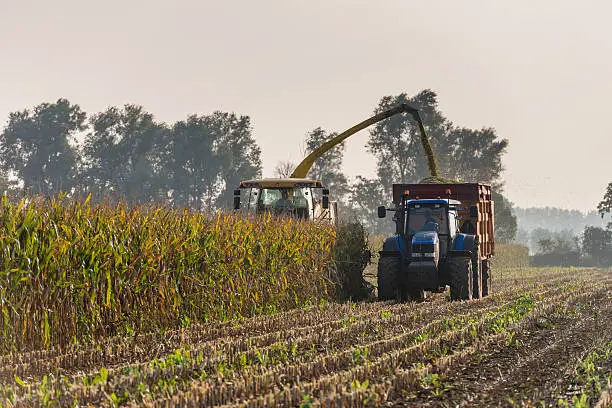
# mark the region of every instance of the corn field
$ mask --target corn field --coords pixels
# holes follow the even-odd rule
[[[271,218],[250,220],[227,214],[212,216],[160,207],[129,207],[123,204],[93,206],[86,200],[82,202],[58,199],[38,199],[31,202],[11,203],[5,197],[0,204],[0,309],[0,353],[37,349],[89,342],[115,335],[126,335],[162,329],[175,329],[190,323],[233,319],[275,312],[318,303],[329,298],[333,288],[327,270],[335,237],[331,228],[290,220],[280,223]]]

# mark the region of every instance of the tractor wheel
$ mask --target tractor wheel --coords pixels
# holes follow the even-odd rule
[[[482,260],[482,295],[483,297],[487,296],[492,293],[492,281],[491,264],[490,260]]]
[[[427,292],[423,290],[408,290],[407,293],[409,300],[418,301],[424,301],[427,297]]]
[[[482,294],[484,280],[482,271],[483,271],[482,267],[482,263],[480,261],[478,253],[475,253],[472,257],[473,281],[473,299],[479,299],[483,297],[483,292]]]
[[[382,257],[379,259],[378,270],[378,300],[392,300],[398,298],[399,290],[399,283],[398,278],[400,267],[400,258],[396,257]]]
[[[454,257],[449,263],[450,285],[450,296],[451,300],[471,300],[473,292],[473,272],[471,258],[467,257]]]

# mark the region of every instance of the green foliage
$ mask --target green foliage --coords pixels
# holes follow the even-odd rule
[[[214,202],[217,208],[231,208],[232,200],[232,191],[242,180],[260,177],[262,171],[261,150],[253,137],[249,116],[238,116],[233,113],[216,111],[207,117],[211,127],[213,134],[219,135],[216,143],[218,144],[217,153],[221,160],[221,169],[219,173],[219,190]]]
[[[154,121],[153,115],[145,111],[142,106],[126,105],[122,108],[110,107],[103,112],[93,115],[90,120],[90,130],[85,139],[83,149],[83,159],[86,164],[83,171],[81,190],[85,193],[92,192],[98,197],[106,198],[112,195],[121,197],[130,202],[141,202],[147,200],[158,200],[162,198],[160,190],[164,183],[163,174],[158,164],[166,154],[164,137],[168,131],[165,126]]]
[[[610,364],[612,360],[612,342],[608,341],[598,347],[587,355],[576,365],[571,379],[573,386],[579,390],[579,394],[574,395],[570,398],[559,398],[557,402],[557,406],[577,408],[590,407],[601,395],[604,387],[612,382],[612,374]]]
[[[310,408],[313,406],[314,400],[310,395],[304,395],[303,399],[299,406],[299,408]]]
[[[431,394],[436,397],[441,397],[446,392],[452,388],[452,387],[440,379],[439,374],[435,373],[429,373],[420,378],[420,384],[423,389]]]
[[[103,112],[92,115],[88,121],[78,105],[72,105],[64,98],[54,103],[44,103],[32,109],[13,113],[0,137],[1,168],[0,189],[4,192],[15,190],[15,182],[5,177],[10,172],[23,182],[25,193],[51,195],[61,192],[85,196],[92,192],[97,201],[121,199],[134,203],[153,201],[168,202],[180,207],[187,206],[194,208],[229,208],[231,199],[230,191],[243,179],[261,176],[261,150],[253,138],[249,117],[217,111],[205,116],[191,116],[170,126],[159,122],[141,106],[128,104],[122,107],[110,107]],[[87,133],[85,139],[81,144],[74,137],[81,132]]]
[[[13,172],[24,184],[23,188],[27,194],[54,194],[63,191],[69,191],[75,184],[77,176],[78,151],[74,145],[74,139],[77,133],[85,129],[86,115],[78,105],[72,105],[67,99],[60,99],[53,103],[43,103],[30,110],[10,113],[8,122],[0,136],[0,154],[2,171],[6,174]]]
[[[582,235],[582,249],[585,256],[589,257],[595,264],[602,265],[612,265],[612,230],[608,229],[606,230],[598,227],[586,226]]]
[[[308,174],[310,178],[322,180],[338,200],[341,200],[345,195],[349,193],[348,181],[345,175],[341,171],[345,146],[344,142],[331,149],[318,159],[314,163]],[[310,154],[317,148],[337,135],[337,133],[330,133],[319,127],[308,133],[305,143],[306,147],[306,155]]]
[[[337,276],[336,280],[340,283],[339,292],[339,299],[346,299],[359,300],[367,298],[371,295],[372,289],[370,285],[363,277],[363,272],[370,261],[370,251],[368,245],[368,237],[365,228],[359,222],[343,223],[338,226],[336,243],[333,254],[335,262],[335,271]]]
[[[379,205],[389,205],[391,202],[391,195],[387,190],[388,184],[382,182],[378,179],[369,179],[361,176],[357,176],[356,181],[352,186],[352,188],[349,199],[353,216],[371,233],[375,233],[387,235],[391,234],[394,229],[394,223],[387,218],[381,219],[376,216],[376,210]]]
[[[513,206],[511,202],[498,191],[493,191],[492,198],[494,202],[495,236],[495,241],[503,243],[510,243],[515,239],[517,231],[517,220],[512,209]]]
[[[612,213],[612,182],[608,184],[608,185],[602,201],[598,204],[597,209],[602,218],[607,214]],[[612,229],[612,222],[609,226],[609,229]]]
[[[352,365],[353,364],[363,364],[368,361],[368,359],[370,355],[370,350],[367,346],[363,348],[355,348],[352,352],[350,357]]]

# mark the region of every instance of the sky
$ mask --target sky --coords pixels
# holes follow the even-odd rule
[[[283,159],[297,163],[303,156],[303,142],[307,132],[319,126],[332,131],[341,131],[370,116],[381,97],[404,92],[411,96],[427,88],[438,93],[439,107],[454,124],[471,128],[492,127],[510,143],[504,159],[504,193],[517,206],[551,206],[586,211],[595,209],[612,177],[612,122],[608,118],[612,88],[612,1],[520,0],[509,1],[473,0],[455,1],[363,0],[238,0],[102,0],[0,0],[0,123],[5,124],[9,113],[64,97],[91,113],[128,103],[141,104],[160,121],[174,122],[192,114],[207,114],[219,109],[251,116],[254,135],[263,152],[264,175],[271,176],[275,165]],[[361,131],[346,142],[344,172],[350,177],[375,175],[375,159],[366,151],[367,131]]]

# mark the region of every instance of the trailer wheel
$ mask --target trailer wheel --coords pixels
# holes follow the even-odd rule
[[[483,297],[487,296],[492,293],[492,281],[491,264],[490,260],[483,260],[482,263],[482,295]]]
[[[471,300],[473,293],[473,272],[471,258],[469,257],[453,257],[449,263],[450,287],[450,296],[451,300]]]
[[[484,279],[482,265],[480,261],[478,252],[475,252],[472,256],[473,281],[473,287],[472,296],[475,300],[483,297],[483,285]]]
[[[400,266],[400,257],[380,257],[378,265],[378,300],[392,300],[398,298],[399,290],[399,283],[398,278]]]

